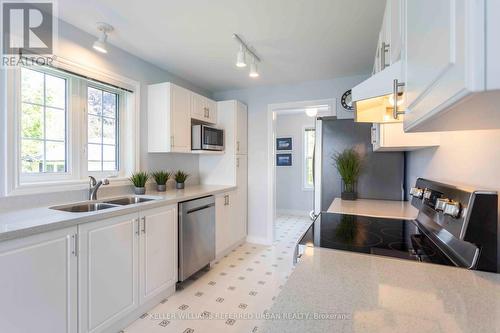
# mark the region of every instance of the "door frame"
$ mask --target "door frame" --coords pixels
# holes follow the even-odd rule
[[[266,243],[271,245],[274,241],[274,223],[276,216],[276,183],[275,154],[276,124],[276,118],[278,114],[286,114],[294,111],[298,112],[303,112],[304,109],[319,106],[327,105],[329,108],[329,116],[336,116],[336,98],[330,98],[328,99],[309,100],[303,101],[291,102],[268,104],[267,123],[268,158],[267,177],[267,195],[269,199],[268,202],[267,212]],[[317,183],[315,180],[315,186]],[[316,120],[317,125],[318,120]]]

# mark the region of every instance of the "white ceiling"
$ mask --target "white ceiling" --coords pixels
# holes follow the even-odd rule
[[[115,30],[109,37],[109,42],[168,71],[211,91],[244,88],[260,85],[283,84],[367,73],[371,71],[381,21],[386,0],[162,0],[86,0],[63,0],[58,2],[60,18],[97,37],[96,21],[104,21],[114,26]],[[234,64],[238,45],[232,38],[233,32],[238,34],[254,48],[262,59],[259,69],[261,76],[257,79],[248,78],[248,69],[237,69]]]

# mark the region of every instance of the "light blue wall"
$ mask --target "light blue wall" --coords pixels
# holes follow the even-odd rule
[[[236,99],[248,105],[248,137],[249,191],[248,228],[249,236],[259,240],[268,239],[267,230],[267,220],[268,212],[271,207],[268,196],[267,165],[268,161],[267,118],[268,104],[321,99],[337,98],[337,110],[340,111],[340,116],[345,116],[340,105],[340,98],[344,92],[364,80],[368,75],[360,76],[344,77],[328,80],[305,82],[296,84],[272,86],[265,86],[248,89],[217,92],[213,95],[216,100],[223,100]]]

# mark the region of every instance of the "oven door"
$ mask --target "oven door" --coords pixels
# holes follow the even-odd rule
[[[202,126],[202,138],[203,142],[202,147],[203,150],[211,150],[220,151],[224,150],[224,130],[206,126]]]

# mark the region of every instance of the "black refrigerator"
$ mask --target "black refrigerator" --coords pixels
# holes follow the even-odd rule
[[[314,181],[315,185],[314,206],[314,214],[327,210],[335,198],[340,198],[342,185],[340,177],[335,167],[333,155],[346,149],[354,148],[364,157],[363,169],[357,185],[358,198],[363,199],[398,200],[404,200],[405,157],[403,152],[374,152],[371,140],[371,123],[356,123],[351,119],[338,119],[334,117],[325,117],[316,119],[316,145],[314,153]]]

